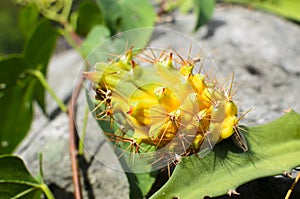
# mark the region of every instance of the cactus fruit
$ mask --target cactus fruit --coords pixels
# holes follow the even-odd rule
[[[156,158],[158,153],[162,157],[176,157],[197,154],[201,157],[205,156],[213,147],[217,143],[235,134],[234,139],[240,140],[234,143],[242,144],[244,151],[247,147],[244,138],[239,133],[236,128],[240,119],[237,115],[238,109],[232,98],[233,96],[232,87],[233,81],[229,84],[228,89],[218,87],[213,81],[208,80],[207,75],[195,72],[196,68],[201,59],[185,59],[174,50],[160,52],[160,56],[156,56],[153,49],[135,50],[131,48],[122,55],[109,63],[96,63],[95,71],[84,72],[84,76],[94,84],[96,104],[94,110],[97,120],[110,120],[110,131],[105,133],[108,138],[125,152],[144,154],[157,151]]]

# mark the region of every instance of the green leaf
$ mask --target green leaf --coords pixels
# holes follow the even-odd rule
[[[300,14],[299,9],[300,11],[300,5],[299,0],[279,0],[275,1],[269,0],[262,1],[256,0],[224,0],[225,2],[229,2],[247,4],[252,6],[256,8],[266,10],[277,14],[290,19],[300,22]]]
[[[0,121],[1,130],[0,139],[0,154],[7,153],[12,153],[13,151],[26,135],[28,130],[29,130],[32,119],[32,100],[35,98],[45,112],[44,88],[39,84],[37,84],[37,78],[30,76],[26,76],[25,71],[28,69],[40,70],[45,75],[46,73],[48,61],[55,46],[57,35],[56,31],[52,27],[49,21],[42,21],[34,31],[25,49],[24,57],[19,55],[6,57],[0,60],[0,85],[2,85],[0,91],[0,106],[2,113],[2,119]]]
[[[152,186],[155,181],[155,178],[157,174],[157,172],[145,173],[127,173],[126,171],[126,175],[130,186],[130,199],[136,199],[145,198],[145,197],[150,190]]]
[[[98,26],[98,28],[94,28],[88,33],[87,40],[83,46],[85,54],[90,53],[93,48],[94,47],[98,46],[97,50],[99,50],[102,52],[106,52],[106,57],[108,53],[117,54],[122,53],[127,50],[132,46],[139,47],[144,47],[148,43],[153,32],[153,28],[148,28],[154,26],[155,18],[156,16],[153,8],[147,0],[125,0],[121,1],[115,0],[95,0],[100,9],[104,20],[104,25],[108,27],[110,31],[106,30],[104,26]],[[104,56],[99,53],[93,53],[89,59],[92,63],[96,59],[100,59]],[[107,36],[108,32],[115,36],[110,40],[103,40],[99,42],[102,35]],[[123,31],[121,34],[114,35],[117,33]],[[104,45],[100,43],[104,41]]]
[[[28,171],[23,161],[19,158],[15,156],[4,155],[0,157],[0,199],[9,199],[13,198],[28,199],[40,199],[41,197],[42,190],[45,185],[43,184],[39,184],[31,175]]]
[[[300,157],[300,114],[292,111],[282,117],[270,123],[264,125],[246,128],[244,134],[247,140],[249,147],[249,151],[244,153],[240,152],[233,144],[230,140],[223,141],[215,147],[213,151],[203,159],[193,156],[182,158],[181,162],[177,165],[174,172],[168,182],[158,191],[151,197],[152,199],[167,198],[172,198],[174,197],[183,199],[188,198],[202,198],[205,196],[217,196],[226,194],[228,190],[237,188],[238,186],[255,179],[268,176],[273,176],[295,167],[300,164],[300,160],[296,157]]]
[[[27,78],[25,79],[21,75],[26,67],[26,61],[22,57],[18,56],[11,56],[0,60],[0,108],[1,112],[0,129],[0,154],[11,153],[22,140],[25,136],[30,127],[31,122],[32,118],[32,98],[35,80],[29,82]]]
[[[148,27],[153,27],[154,25],[156,15],[154,9],[151,5],[148,0],[125,0],[121,1],[115,0],[98,0],[96,1],[102,12],[104,16],[105,21],[110,29],[113,35],[120,31],[123,31],[135,28]],[[147,41],[151,35],[145,35]]]
[[[46,76],[47,70],[47,66],[50,58],[55,47],[58,34],[55,29],[48,20],[44,20],[39,23],[28,42],[24,53],[25,58],[29,65],[29,68],[39,70]],[[45,89],[40,84],[36,84],[34,90],[34,96],[41,108],[46,114],[45,105]]]
[[[150,1],[144,0],[125,0],[121,5],[122,9],[122,13],[121,26],[122,30],[129,30],[133,28],[149,27],[153,27],[154,25],[156,15],[153,8],[149,2]]]
[[[19,21],[18,19],[20,30],[21,32],[26,39],[28,41],[36,27],[38,23],[39,12],[37,8],[34,4],[23,7],[22,7],[19,13]],[[28,28],[29,27],[31,28]]]
[[[1,29],[0,34],[0,55],[3,55],[11,53],[16,53],[21,52],[22,48],[22,44],[24,39],[22,35],[21,36],[20,31],[18,27],[18,23],[17,18],[19,9],[18,8],[14,1],[0,1],[0,25]]]
[[[188,13],[194,6],[194,0],[181,0],[179,5],[179,8],[182,13]]]
[[[214,8],[215,4],[215,0],[194,0],[195,6],[195,10],[197,18],[196,24],[194,30],[195,28],[195,31],[200,27],[205,24],[210,20],[213,13]]]
[[[105,24],[110,30],[112,34],[113,35],[117,33],[118,29],[120,29],[120,25],[119,23],[122,17],[121,9],[122,10],[120,3],[116,0],[96,0],[96,2],[103,15],[104,20]]]
[[[86,58],[91,66],[95,65],[97,63],[101,62],[105,63],[107,60],[111,60],[116,59],[116,55],[120,55],[127,51],[130,47],[134,46],[135,49],[141,49],[146,46],[149,41],[144,38],[153,33],[153,28],[143,28],[139,29],[139,28],[126,31],[118,34],[112,37],[106,38],[104,41],[98,38],[103,34],[109,35],[108,30],[104,26],[99,26],[99,28],[94,27],[95,31],[92,29],[90,34],[89,34],[87,39],[82,46],[85,53],[87,57]]]
[[[97,25],[92,28],[87,37],[84,41],[81,47],[82,48],[82,52],[84,52],[85,56],[86,56],[95,48],[102,43],[105,39],[109,37],[110,33],[107,27],[101,25]]]
[[[102,16],[100,11],[95,2],[87,1],[83,1],[79,7],[77,15],[78,14],[76,26],[76,32],[81,35],[85,35],[96,25],[98,25],[102,23]]]

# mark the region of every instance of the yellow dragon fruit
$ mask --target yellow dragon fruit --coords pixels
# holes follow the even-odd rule
[[[232,98],[232,81],[229,85],[228,89],[220,88],[206,78],[206,74],[195,73],[194,70],[199,60],[185,59],[173,50],[173,52],[161,51],[159,58],[153,57],[144,51],[130,49],[118,58],[108,63],[97,63],[94,71],[84,73],[84,77],[92,81],[95,92],[96,105],[93,109],[98,120],[110,120],[110,129],[103,129],[109,139],[125,151],[140,154],[157,151],[164,156],[171,154],[185,156],[193,154],[197,154],[202,157],[212,150],[215,144],[235,134],[234,139],[240,139],[236,143],[242,143],[241,148],[245,151],[247,147],[245,141],[236,128],[240,119],[238,115],[238,109]],[[175,60],[174,55],[180,58]]]

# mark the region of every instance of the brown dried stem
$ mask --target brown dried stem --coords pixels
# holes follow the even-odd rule
[[[75,199],[81,199],[83,198],[82,194],[82,190],[81,186],[79,169],[78,164],[78,140],[77,133],[74,121],[75,111],[75,104],[78,98],[82,85],[82,77],[81,79],[74,91],[72,95],[72,97],[68,105],[68,113],[70,134],[69,143],[69,150],[71,162],[71,165],[73,177],[74,195]]]

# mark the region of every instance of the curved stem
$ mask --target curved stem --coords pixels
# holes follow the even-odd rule
[[[78,84],[73,93],[68,105],[68,113],[70,133],[69,144],[69,150],[71,161],[71,166],[73,175],[74,197],[76,199],[82,199],[82,192],[80,180],[80,175],[78,161],[78,150],[77,139],[76,135],[77,135],[76,129],[74,121],[74,118],[76,114],[73,112],[76,110],[74,106],[78,98],[82,85],[82,77],[81,80]]]
[[[79,36],[75,31],[72,26],[72,25],[65,21],[63,23],[62,21],[63,29],[61,30],[61,34],[64,36],[68,43],[82,55],[84,55],[83,54],[80,49],[81,43],[82,43],[82,39]]]
[[[85,110],[83,123],[81,135],[81,139],[79,140],[78,155],[83,155],[84,153],[84,143],[86,132],[87,123],[88,119],[89,108],[86,104]]]
[[[43,192],[46,196],[48,199],[55,199],[55,198],[48,186],[45,184],[43,184],[39,187],[41,188]]]
[[[63,112],[67,112],[67,108],[65,104],[61,101],[52,88],[51,88],[42,72],[38,70],[27,70],[26,72],[31,75],[37,78],[41,84],[49,93],[56,102],[60,108]]]
[[[70,13],[73,1],[74,0],[65,0],[64,2],[64,6],[62,12],[62,16],[66,19],[68,19],[68,17]]]
[[[288,191],[285,197],[285,199],[290,199],[291,194],[294,189],[300,178],[300,172],[299,172],[292,185]]]

